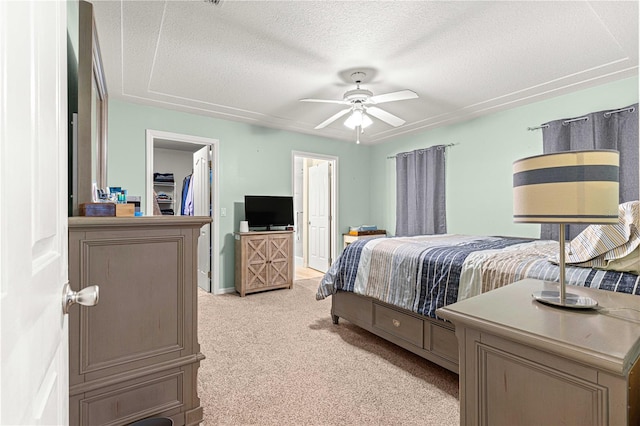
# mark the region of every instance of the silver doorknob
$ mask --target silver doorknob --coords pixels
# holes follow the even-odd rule
[[[77,292],[71,290],[69,283],[66,283],[63,289],[63,310],[64,314],[68,314],[69,308],[74,304],[79,304],[85,306],[94,306],[98,304],[99,298],[99,287],[95,285],[87,287]]]

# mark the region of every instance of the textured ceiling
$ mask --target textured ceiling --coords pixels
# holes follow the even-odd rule
[[[369,69],[365,87],[376,95],[404,89],[414,90],[420,98],[382,104],[383,109],[406,120],[405,125],[395,128],[376,119],[361,137],[362,143],[379,143],[396,136],[443,125],[638,74],[638,2],[444,1],[222,1],[219,5],[199,0],[191,1],[93,1],[109,94],[112,98],[315,135],[353,141],[356,133],[343,125],[343,118],[318,131],[314,127],[345,107],[341,105],[298,102],[303,98],[342,99],[343,93],[355,87],[348,78],[350,69]]]

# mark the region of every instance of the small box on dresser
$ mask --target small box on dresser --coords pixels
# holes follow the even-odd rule
[[[80,216],[105,217],[111,217],[116,216],[116,203],[81,203],[80,206]]]

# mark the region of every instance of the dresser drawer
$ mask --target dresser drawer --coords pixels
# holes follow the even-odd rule
[[[70,397],[70,424],[95,426],[125,424],[153,415],[164,413],[177,414],[185,405],[183,397],[187,391],[184,381],[185,376],[183,371],[175,370],[147,376],[82,394]],[[185,378],[190,382],[190,377]]]
[[[407,341],[421,348],[423,347],[423,320],[397,311],[393,309],[373,303],[374,313],[374,317],[373,326],[378,329],[382,330],[397,337]]]

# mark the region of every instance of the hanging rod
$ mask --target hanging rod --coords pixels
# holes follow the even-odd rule
[[[453,145],[458,145],[458,143],[449,143],[451,144],[441,145],[435,145],[431,147],[444,146],[445,148],[455,146]],[[393,159],[397,157],[397,153],[396,155],[386,157],[388,158],[386,159]],[[427,149],[432,148],[430,147],[428,148],[424,148]]]
[[[573,122],[580,121],[585,120],[583,121],[588,121],[590,117],[586,116],[582,116],[584,117],[581,117],[565,120],[562,122],[562,125],[566,125]]]
[[[608,111],[604,113],[604,117],[609,118],[613,114],[624,112],[634,112],[636,107],[626,107],[628,108],[617,109],[619,110]],[[586,121],[590,120],[588,116],[585,116],[566,120],[561,124],[565,125],[572,122],[584,120]],[[527,127],[527,131],[531,131],[549,127],[549,124],[544,124],[534,127]]]
[[[534,127],[527,127],[528,132],[529,131],[532,131],[544,128],[548,128],[550,126],[547,124],[542,124],[542,125]]]
[[[607,118],[611,116],[611,114],[619,113],[624,112],[633,112],[635,111],[635,107],[627,107],[629,108],[625,108],[612,111],[605,112],[603,115]]]

